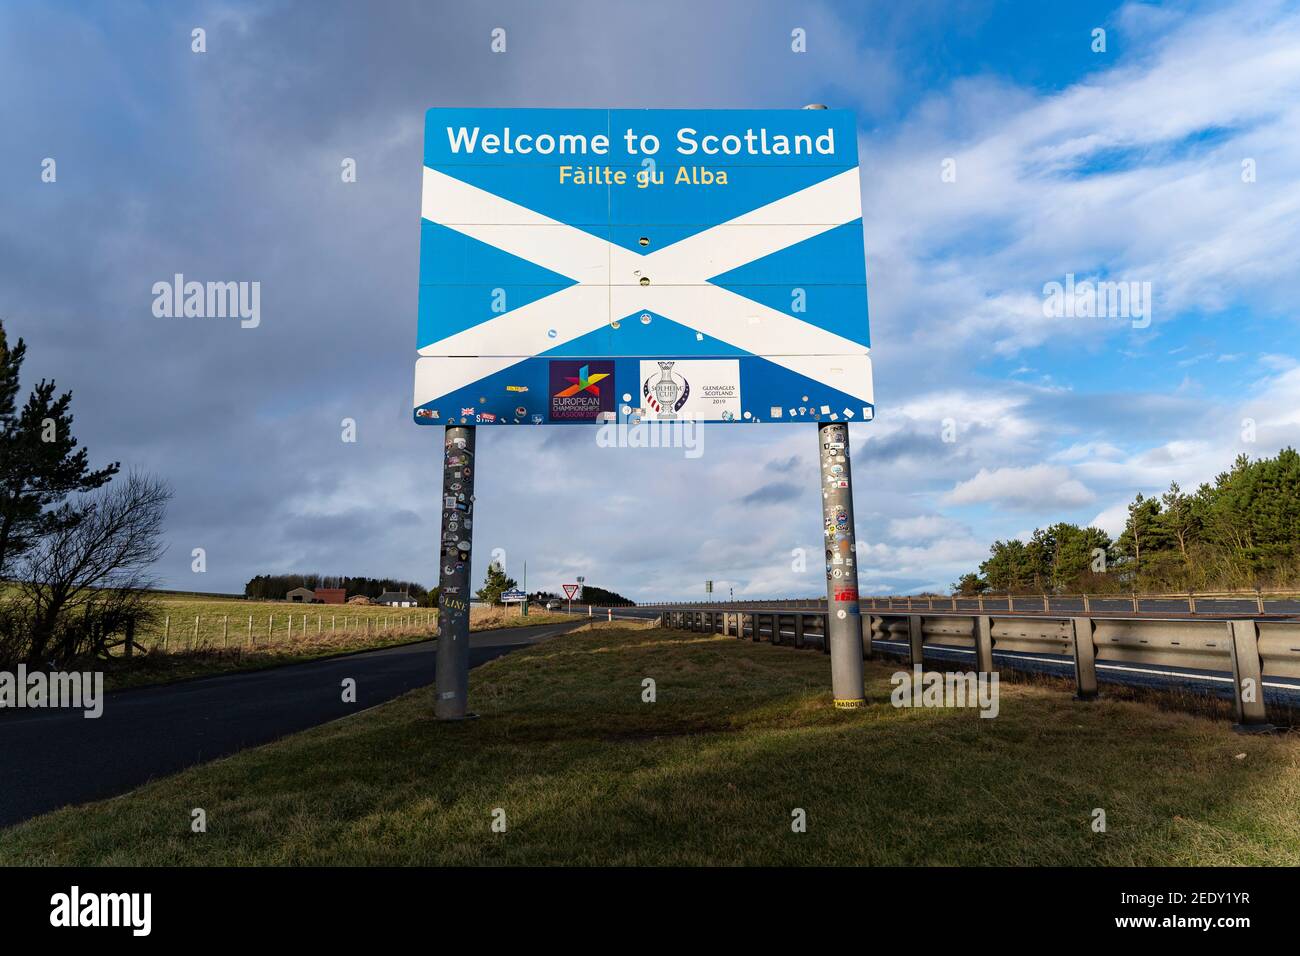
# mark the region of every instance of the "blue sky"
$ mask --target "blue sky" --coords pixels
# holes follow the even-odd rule
[[[1208,481],[1240,452],[1262,456],[1300,440],[1297,298],[1300,275],[1300,9],[1266,0],[1246,4],[734,3],[5,4],[0,27],[0,319],[30,343],[27,373],[73,389],[78,434],[96,461],[115,460],[165,476],[176,490],[160,577],[167,587],[238,591],[255,572],[303,570],[435,579],[438,453],[432,430],[410,424],[423,112],[430,106],[781,107],[821,102],[857,111],[878,420],[852,429],[862,590],[878,594],[944,586],[979,563],[989,543],[1064,518],[1116,530],[1131,494]],[[814,595],[824,588],[816,560],[794,571],[796,548],[816,555],[821,537],[814,440],[806,428],[773,425],[709,430],[700,459],[672,449],[601,449],[584,429],[497,429],[480,436],[475,574],[497,548],[514,574],[528,561],[530,586],[555,588],[576,575],[640,599],[700,596],[706,577],[745,596]],[[150,288],[174,275],[262,283],[262,324],[154,317]],[[1069,276],[1151,284],[1152,322],[1044,316],[1043,285]],[[357,159],[358,182],[340,183],[342,158]],[[489,51],[492,28],[507,29],[507,53]],[[207,53],[190,52],[192,28],[207,30]],[[341,419],[357,421],[357,443],[340,442]],[[189,570],[194,547],[207,550],[207,573]],[[793,28],[807,31],[807,53],[790,51]],[[57,182],[40,181],[43,158],[57,160]],[[1095,28],[1105,29],[1106,52],[1093,52]]]

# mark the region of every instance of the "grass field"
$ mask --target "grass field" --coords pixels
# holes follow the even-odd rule
[[[1226,724],[1128,701],[1078,702],[1043,682],[1002,683],[1000,716],[981,720],[973,710],[895,709],[888,703],[893,663],[867,663],[868,708],[852,712],[830,709],[828,657],[790,648],[643,627],[599,624],[508,655],[471,672],[471,699],[482,720],[447,725],[435,722],[427,689],[334,723],[164,779],[117,799],[48,814],[0,834],[0,864],[940,864],[1227,865],[1300,863],[1300,737],[1236,737]],[[205,808],[208,832],[190,832],[191,810]],[[657,682],[657,702],[642,702],[644,678]],[[792,832],[792,812],[806,811],[807,832]],[[1106,811],[1106,833],[1092,831],[1097,808]]]
[[[184,651],[235,646],[255,647],[286,643],[309,635],[338,634],[374,634],[402,630],[427,632],[433,625],[434,611],[422,608],[392,608],[374,605],[304,605],[278,601],[257,601],[169,595],[157,599],[159,618],[137,634],[137,643],[150,650]]]
[[[159,617],[153,626],[137,634],[137,642],[146,652],[128,660],[120,655],[104,667],[107,687],[115,689],[308,660],[327,655],[394,645],[434,636],[437,614],[432,609],[352,605],[298,605],[285,602],[261,602],[195,596],[169,595],[158,599]],[[471,611],[471,629],[476,630],[555,622],[572,618],[533,610],[522,618],[517,609],[485,608]]]

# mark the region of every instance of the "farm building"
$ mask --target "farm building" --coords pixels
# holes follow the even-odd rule
[[[409,594],[401,592],[384,592],[376,601],[377,604],[395,607],[412,607],[416,606],[416,602]]]
[[[300,587],[288,591],[285,596],[286,601],[298,603],[313,603],[316,598],[315,592],[305,587]]]
[[[344,604],[346,601],[346,589],[340,588],[316,588],[314,594],[316,602],[326,604]]]

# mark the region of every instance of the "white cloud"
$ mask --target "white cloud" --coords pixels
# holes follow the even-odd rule
[[[948,516],[930,514],[890,520],[888,526],[889,537],[897,541],[932,541],[941,537],[959,534],[964,537],[969,537],[970,530]]]
[[[955,505],[993,503],[1008,507],[1026,509],[1045,509],[1074,508],[1094,500],[1094,494],[1078,480],[1073,478],[1066,467],[1041,464],[1025,467],[982,468],[972,479],[958,483],[945,497],[948,502]]]

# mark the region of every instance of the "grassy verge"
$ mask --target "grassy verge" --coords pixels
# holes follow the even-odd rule
[[[432,719],[429,691],[420,691],[363,713],[148,785],[120,798],[46,815],[0,834],[0,864],[1060,864],[1300,864],[1300,738],[1237,736],[1225,724],[1121,700],[1079,704],[1054,688],[1029,682],[1003,684],[999,717],[982,720],[974,710],[896,709],[888,704],[893,663],[868,663],[869,708],[844,712],[828,707],[829,663],[823,655],[731,639],[630,626],[598,625],[506,656],[471,672],[471,695],[481,721],[441,725]],[[208,833],[190,833],[191,809],[207,811]],[[657,702],[642,702],[644,678],[656,681]],[[806,811],[807,832],[791,832],[794,810]],[[1106,811],[1106,833],[1091,829],[1096,807]],[[497,809],[504,812],[506,833],[491,829]]]
[[[300,629],[297,636],[272,642],[202,642],[192,648],[182,647],[165,650],[156,647],[148,653],[128,659],[120,657],[107,661],[96,660],[85,664],[84,668],[104,670],[107,689],[114,690],[165,683],[183,679],[297,663],[331,655],[379,648],[433,638],[437,614],[410,613],[410,621],[403,621],[396,615],[382,627],[369,632],[361,630]],[[540,625],[574,620],[566,615],[532,612],[524,618],[516,611],[488,608],[471,611],[471,629],[476,632],[511,627]]]

